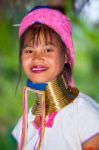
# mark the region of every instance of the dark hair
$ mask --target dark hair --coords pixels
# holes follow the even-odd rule
[[[58,34],[52,29],[49,27],[45,25],[38,23],[34,23],[36,24],[31,25],[22,35],[19,42],[20,46],[19,57],[19,65],[21,69],[21,61],[22,49],[24,45],[25,38],[26,36],[29,31],[32,31],[32,38],[33,46],[36,41],[36,43],[40,42],[40,40],[39,36],[42,31],[43,31],[44,35],[44,37],[45,43],[49,42],[47,40],[48,35],[50,39],[50,41],[53,37],[53,36],[57,38],[57,39],[60,44],[60,46],[63,52],[67,54],[67,58],[68,56],[68,54],[66,50],[67,49],[65,45]],[[69,63],[67,62],[64,66],[64,76],[68,85],[70,85],[70,83],[72,79],[72,68],[71,68]],[[20,75],[21,77],[21,73],[20,71]]]

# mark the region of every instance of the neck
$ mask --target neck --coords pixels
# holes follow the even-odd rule
[[[50,82],[48,82],[47,86],[46,84],[45,93],[45,115],[52,114],[50,113],[57,112],[63,108],[67,105],[74,101],[74,100],[77,96],[79,92],[77,88],[72,88],[67,85],[65,80],[63,76],[63,75],[57,78],[57,79]],[[40,116],[42,112],[42,103],[40,93],[39,95],[38,93],[37,98],[32,110],[32,113],[37,116]]]

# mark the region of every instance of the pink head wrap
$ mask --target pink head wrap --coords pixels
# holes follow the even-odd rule
[[[74,51],[72,39],[72,28],[68,18],[63,14],[59,11],[54,9],[46,8],[38,8],[40,9],[36,9],[28,13],[22,20],[20,24],[19,31],[19,39],[22,35],[29,27],[30,26],[35,23],[38,22],[42,24],[44,24],[48,26],[54,30],[60,37],[68,50],[67,49],[68,55],[68,60],[71,67],[71,68],[73,67],[74,57]]]

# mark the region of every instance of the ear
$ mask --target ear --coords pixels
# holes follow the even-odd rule
[[[65,55],[65,63],[64,61],[65,65],[68,61],[68,58],[66,52]]]

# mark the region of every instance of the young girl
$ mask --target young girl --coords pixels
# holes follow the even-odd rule
[[[80,92],[74,85],[72,77],[72,72],[74,60],[74,52],[72,40],[72,32],[71,25],[67,17],[63,15],[60,11],[47,7],[41,6],[43,7],[37,7],[30,11],[22,20],[20,24],[19,30],[20,48],[19,56],[21,65],[28,79],[28,80],[24,89],[23,104],[23,114],[21,118],[13,131],[13,135],[17,141],[19,150],[82,150],[99,150],[99,107],[97,103],[86,95]],[[34,105],[28,110],[27,101],[27,97],[28,91],[32,91],[36,94],[37,98]]]

